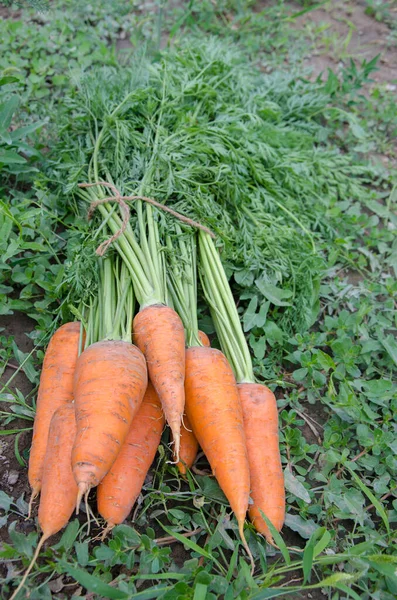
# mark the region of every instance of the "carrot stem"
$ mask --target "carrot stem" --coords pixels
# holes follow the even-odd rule
[[[242,330],[239,316],[231,290],[218,253],[210,236],[204,232],[199,231],[199,243],[201,266],[200,274],[205,296],[210,308],[212,315],[222,347],[232,367],[238,382],[255,382],[249,349],[245,336]]]
[[[128,268],[134,283],[134,292],[140,304],[151,304],[162,303],[162,298],[156,296],[154,288],[147,275],[148,271],[148,267],[145,256],[136,239],[130,224],[129,224],[124,232],[117,240],[114,245],[117,251],[124,261]],[[116,233],[120,229],[122,222],[120,218],[111,205],[106,203],[98,205],[98,209],[104,220],[107,220],[109,228],[112,234]],[[91,202],[105,197],[103,190],[98,186],[98,191],[94,193],[93,189],[85,190],[80,190],[79,193],[84,200]]]
[[[116,301],[115,282],[112,270],[112,260],[108,257],[101,260],[101,274],[102,276],[101,295],[103,302],[103,310],[102,321],[104,325],[104,332],[103,339],[114,339],[116,325],[114,319]]]
[[[180,227],[177,223],[175,226],[175,232],[177,239],[177,247],[174,248],[170,235],[167,236],[168,260],[168,287],[184,326],[186,334],[186,342],[188,347],[197,346],[202,346],[198,332],[197,307],[197,257],[195,236],[189,235],[186,239]]]

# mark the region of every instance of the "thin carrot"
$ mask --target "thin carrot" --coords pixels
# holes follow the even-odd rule
[[[249,468],[241,405],[233,372],[226,358],[219,350],[205,347],[191,347],[186,350],[186,413],[193,428],[194,433],[210,464],[214,475],[227,498],[236,517],[242,541],[251,559],[252,557],[245,539],[243,528],[249,500],[250,483]]]
[[[150,379],[160,399],[167,422],[171,429],[174,442],[175,459],[179,460],[180,438],[181,423],[184,410],[185,398],[184,384],[185,372],[185,334],[181,319],[173,309],[164,305],[152,305],[142,309],[135,317],[133,322],[134,340],[146,358]]]
[[[241,383],[238,387],[243,412],[251,479],[251,497],[254,503],[249,506],[249,517],[257,531],[263,534],[270,543],[274,544],[273,539],[268,527],[261,514],[261,510],[279,532],[284,522],[285,514],[285,496],[284,481],[279,448],[278,415],[277,405],[275,397],[271,390],[265,386],[253,383]]]
[[[32,445],[29,460],[28,477],[32,492],[29,508],[29,516],[31,509],[32,503],[36,496],[40,493],[49,428],[52,417],[59,407],[73,400],[73,382],[75,367],[78,355],[80,331],[80,323],[76,322],[63,324],[55,333],[50,340],[44,359],[38,394],[33,432]]]
[[[88,492],[90,488],[99,484],[114,462],[126,438],[132,421],[142,401],[147,385],[147,372],[145,360],[141,352],[129,342],[107,340],[93,343],[82,353],[77,361],[75,379],[75,398],[77,433],[72,453],[73,472],[78,485],[77,508],[82,496]]]
[[[71,452],[76,433],[76,426],[74,405],[70,403],[58,408],[52,418],[50,426],[42,476],[41,496],[38,514],[38,520],[42,531],[42,535],[30,564],[17,588],[12,595],[10,600],[14,599],[22,588],[38,557],[41,549],[45,541],[64,527],[68,522],[74,510],[77,491],[77,486],[71,469]]]
[[[97,500],[99,513],[107,521],[106,533],[116,525],[122,523],[128,515],[141,491],[146,476],[155,456],[164,426],[164,417],[159,398],[151,383],[149,382],[143,401],[132,423],[125,441],[120,452],[111,468],[98,487]]]

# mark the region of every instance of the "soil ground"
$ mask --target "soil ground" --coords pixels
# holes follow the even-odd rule
[[[17,498],[23,494],[28,495],[28,487],[26,479],[26,469],[19,464],[15,456],[14,447],[14,436],[1,437],[0,448],[0,458],[1,478],[0,488],[13,497]],[[4,328],[3,333],[7,336],[12,336],[20,350],[25,353],[30,352],[33,347],[33,341],[26,335],[34,329],[34,322],[25,315],[16,312],[13,316],[0,317],[0,330]],[[10,366],[6,367],[5,371],[0,379],[1,389],[13,376],[13,379],[9,386],[8,390],[12,392],[18,389],[24,396],[28,395],[32,390],[32,385],[24,373],[20,371],[15,375],[15,366],[10,360]],[[19,440],[19,446],[22,453],[30,447],[31,437],[31,433],[23,433]],[[26,421],[14,421],[15,428],[22,427],[26,427]]]
[[[324,7],[319,8],[297,18],[295,25],[297,29],[306,31],[308,35],[316,36],[318,38],[314,45],[313,51],[308,53],[304,60],[304,64],[313,68],[313,76],[317,76],[321,73],[326,74],[328,68],[336,70],[341,62],[347,62],[351,57],[356,61],[370,60],[379,54],[378,69],[371,77],[376,83],[384,83],[392,86],[397,83],[397,45],[392,43],[390,37],[390,30],[387,24],[377,21],[365,12],[366,6],[365,1],[346,2],[342,0],[335,0]],[[302,6],[293,5],[297,12]]]

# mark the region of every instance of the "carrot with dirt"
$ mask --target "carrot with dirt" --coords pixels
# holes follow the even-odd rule
[[[207,234],[200,232],[199,237],[202,282],[205,296],[210,307],[212,316],[221,346],[232,367],[238,383],[238,390],[243,413],[251,481],[251,497],[253,502],[249,507],[249,516],[254,526],[270,543],[274,544],[270,530],[262,516],[264,514],[279,532],[283,526],[285,515],[285,488],[279,447],[277,403],[274,394],[265,386],[255,382],[250,354],[230,288],[218,253],[212,241]]]
[[[279,532],[283,526],[285,511],[285,498],[284,481],[279,446],[278,413],[276,400],[272,391],[265,386],[253,383],[240,383],[238,387],[243,413],[250,467],[252,496],[254,503],[249,506],[249,517],[255,528],[271,542],[272,538],[269,528],[262,516],[262,511]]]
[[[113,264],[112,259],[107,258],[103,261],[101,286],[103,317],[99,321],[102,328],[87,340],[88,345],[79,358],[76,365],[74,389],[77,431],[72,453],[72,466],[75,479],[78,486],[77,509],[83,495],[87,496],[90,489],[98,485],[108,472],[120,451],[129,431],[132,421],[142,402],[147,385],[147,369],[144,357],[138,348],[131,343],[131,323],[133,311],[132,289],[129,274],[123,264],[118,274],[118,263]],[[99,337],[99,341],[91,342]],[[92,318],[96,319],[95,313]]]
[[[197,268],[195,235],[183,236],[179,226],[176,226],[176,241],[169,235],[167,241],[169,267],[168,272],[168,284],[171,296],[184,324],[187,340],[185,386],[185,409],[187,418],[194,435],[210,464],[212,471],[228,500],[237,520],[240,537],[254,567],[253,559],[244,534],[244,523],[248,507],[250,484],[249,467],[242,413],[237,386],[233,372],[226,358],[220,350],[203,345],[198,329],[197,308]]]
[[[193,428],[194,433],[210,464],[213,473],[226,496],[237,519],[239,531],[243,543],[247,548],[243,529],[249,500],[250,480],[248,459],[242,412],[238,391],[233,372],[225,356],[219,350],[205,347],[190,347],[186,353],[186,413]]]
[[[185,371],[185,337],[182,323],[177,313],[170,307],[156,304],[143,308],[134,318],[133,325],[135,342],[146,358],[150,378],[160,398],[167,422],[171,429],[173,437],[175,455],[179,460],[181,424],[185,401],[184,385]]]
[[[41,549],[46,540],[66,526],[74,510],[76,501],[77,487],[73,474],[71,464],[71,453],[76,433],[75,411],[73,404],[69,403],[58,408],[52,417],[49,429],[47,446],[43,464],[41,494],[38,515],[38,519],[42,534],[30,564],[17,588],[13,593],[10,600],[14,600],[22,588],[38,557]]]
[[[194,434],[189,420],[185,412],[183,416],[180,441],[180,459],[176,466],[181,474],[181,475],[185,476],[188,469],[191,469],[197,456],[199,445],[197,439]],[[199,329],[198,334],[199,339],[203,346],[210,347],[210,341],[207,335]],[[175,460],[175,453],[174,458]]]
[[[149,382],[143,401],[131,425],[126,439],[117,458],[107,474],[99,485],[97,495],[98,512],[106,521],[105,534],[115,526],[123,522],[127,517],[141,492],[148,471],[153,461],[159,445],[165,421],[164,416],[158,396],[152,384]]]
[[[52,336],[45,354],[40,380],[33,431],[33,437],[29,460],[28,477],[32,492],[29,508],[30,514],[33,501],[41,491],[44,461],[47,445],[49,429],[52,417],[57,409],[65,404],[72,402],[73,398],[73,384],[75,368],[78,356],[80,333],[81,327],[79,322],[71,322],[63,325]]]

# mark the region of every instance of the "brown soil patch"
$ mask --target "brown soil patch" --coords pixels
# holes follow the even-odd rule
[[[310,33],[315,37],[313,44],[304,60],[304,64],[312,68],[314,77],[324,72],[329,68],[336,70],[340,63],[345,64],[352,58],[356,61],[370,60],[380,54],[378,65],[379,70],[373,74],[373,80],[378,83],[397,83],[397,45],[390,42],[390,30],[387,24],[377,21],[371,16],[365,13],[366,5],[364,1],[354,2],[345,2],[341,0],[332,0],[323,7],[311,11],[297,18],[293,26],[303,32]],[[294,13],[302,9],[301,5],[290,3]]]

